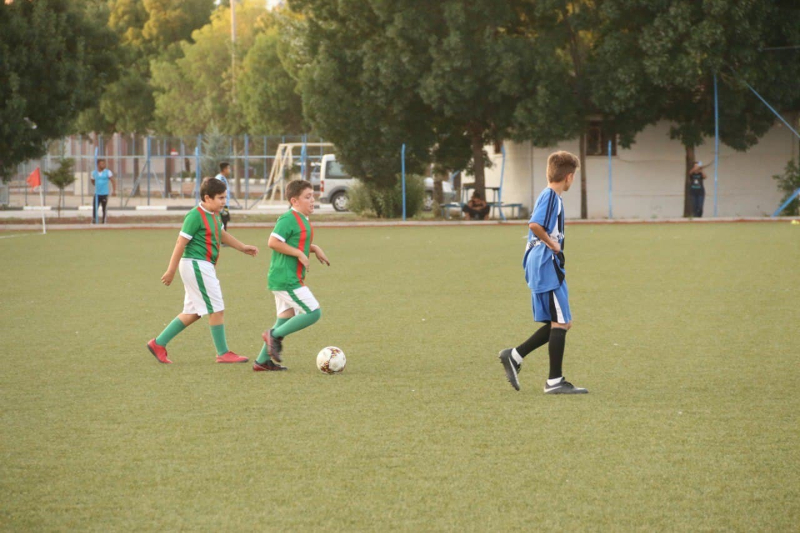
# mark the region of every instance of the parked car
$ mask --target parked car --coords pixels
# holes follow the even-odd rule
[[[348,175],[336,160],[334,154],[328,154],[323,156],[320,169],[320,202],[332,204],[336,211],[348,211],[348,196],[349,190],[356,184],[356,179]],[[423,208],[426,212],[432,210],[434,201],[434,181],[432,177],[424,178],[425,195]],[[449,181],[443,181],[442,184],[445,203],[453,202],[456,195]]]

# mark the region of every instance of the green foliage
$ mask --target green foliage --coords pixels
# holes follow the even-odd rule
[[[190,0],[178,2],[174,0],[111,0],[108,4],[108,25],[119,37],[121,44],[117,54],[119,62],[127,66],[119,79],[104,86],[102,95],[93,107],[82,114],[76,122],[73,129],[78,132],[145,132],[155,127],[154,118],[155,104],[151,82],[151,61],[160,58],[175,58],[177,42],[191,41],[192,32],[208,22],[214,4],[213,0]]]
[[[74,172],[74,160],[70,158],[62,158],[59,162],[59,166],[54,170],[44,172],[48,180],[59,189],[58,215],[60,218],[60,210],[63,202],[64,190],[65,188],[75,182],[76,178]]]
[[[219,164],[230,158],[230,138],[219,131],[221,130],[213,122],[203,135],[202,140],[202,155],[201,164],[203,177],[213,177],[219,173]]]
[[[291,77],[284,67],[279,56],[278,48],[281,41],[279,26],[273,25],[263,33],[258,35],[253,46],[249,51],[244,61],[243,72],[238,84],[241,103],[249,133],[259,135],[273,134],[277,132],[288,134],[303,133],[307,129],[303,119],[302,102],[297,90],[297,81]]]
[[[0,176],[6,180],[17,164],[44,154],[47,141],[61,137],[68,133],[79,112],[91,106],[101,92],[104,85],[114,80],[117,73],[115,50],[117,38],[106,26],[96,2],[81,3],[64,0],[38,0],[0,3],[0,109]]]
[[[399,178],[393,186],[386,188],[378,187],[375,183],[359,181],[348,191],[349,209],[357,214],[365,216],[376,216],[380,218],[397,218],[402,217],[403,200],[402,183]],[[424,178],[417,175],[406,175],[406,217],[412,217],[422,211],[424,200]]]
[[[157,130],[176,135],[194,135],[199,131],[205,131],[213,121],[224,134],[233,135],[246,132],[246,123],[234,89],[234,79],[237,84],[243,69],[241,59],[236,61],[236,71],[232,71],[230,8],[218,8],[213,12],[210,22],[192,34],[193,42],[184,41],[180,42],[178,58],[166,57],[151,62],[152,83],[155,88],[155,116]],[[247,0],[236,5],[236,56],[242,59],[253,45],[257,34],[262,31],[263,17],[269,16],[264,3],[259,0]]]
[[[777,181],[778,189],[785,193],[780,203],[782,203],[795,194],[795,198],[790,202],[781,214],[792,216],[800,215],[800,201],[795,193],[800,188],[800,167],[795,160],[790,160],[787,164],[783,174],[775,175],[772,178]]]

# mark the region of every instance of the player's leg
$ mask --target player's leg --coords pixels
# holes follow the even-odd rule
[[[192,290],[196,290],[196,286],[193,286],[194,275],[190,268],[187,269],[183,261],[179,265],[179,272],[183,281],[185,292],[184,304],[183,311],[173,319],[161,333],[157,337],[150,340],[147,345],[148,349],[157,359],[161,363],[171,363],[167,355],[166,345],[187,327],[199,319],[200,316],[195,305],[195,299],[192,295]],[[191,277],[187,276],[191,273]]]
[[[282,342],[285,337],[313,325],[321,318],[321,311],[320,306],[308,287],[301,287],[297,289],[285,291],[274,291],[275,297],[293,309],[294,315],[284,323],[277,327],[265,332],[262,337],[269,346],[270,355],[277,362],[282,362]]]
[[[271,338],[271,332],[294,316],[294,309],[285,301],[277,296],[275,296],[277,315],[277,319],[273,326],[262,334],[264,341],[260,352],[253,366],[253,371],[275,371],[286,370],[286,367],[279,364],[272,360],[270,353],[270,346],[275,344],[275,339]]]
[[[548,343],[550,367],[549,376],[543,391],[548,394],[579,394],[589,392],[584,388],[577,388],[564,378],[562,368],[567,331],[572,327],[572,319],[568,299],[568,291],[566,282],[562,282],[561,286],[557,289],[547,293],[551,321],[550,336]]]
[[[108,195],[100,195],[99,198],[100,205],[102,208],[102,223],[105,224],[107,223],[107,209]]]
[[[217,355],[216,362],[221,363],[241,363],[249,361],[246,357],[241,357],[229,350],[226,337],[224,322],[224,303],[221,290],[221,286],[214,267],[210,262],[197,260],[182,260],[179,267],[186,287],[198,315],[203,316],[208,315],[211,334]]]
[[[549,341],[551,328],[550,321],[549,306],[545,305],[546,297],[532,292],[532,311],[534,316],[534,320],[538,322],[546,322],[534,334],[521,344],[515,348],[508,348],[501,351],[499,355],[500,360],[504,367],[508,381],[516,390],[520,390],[518,375],[521,369],[521,365],[524,357],[537,348],[543,345]]]
[[[229,220],[230,222],[230,214],[228,206],[224,206],[221,212],[221,217],[223,224],[223,228],[226,232],[227,231]]]

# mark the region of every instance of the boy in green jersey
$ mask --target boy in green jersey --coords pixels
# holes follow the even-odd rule
[[[224,244],[249,255],[256,256],[259,250],[254,246],[243,244],[223,229],[220,213],[226,202],[226,184],[218,179],[207,178],[201,183],[200,194],[203,201],[186,215],[167,270],[160,279],[165,285],[170,286],[177,269],[180,273],[185,289],[184,310],[170,323],[159,336],[149,341],[147,347],[160,363],[171,363],[167,356],[166,344],[188,326],[207,314],[217,355],[216,363],[241,363],[249,361],[246,357],[241,357],[228,349],[223,322],[224,304],[219,280],[216,275],[215,267],[219,254],[220,244]]]
[[[314,232],[308,217],[313,213],[314,207],[313,187],[309,181],[298,180],[289,182],[286,191],[286,197],[292,208],[280,216],[267,244],[273,250],[268,276],[268,288],[274,293],[277,311],[277,320],[273,327],[262,334],[264,345],[253,367],[254,371],[284,370],[287,368],[279,364],[282,360],[282,341],[287,336],[312,325],[321,317],[320,305],[304,282],[309,266],[309,257],[312,252],[322,264],[331,265],[320,246],[312,244]]]

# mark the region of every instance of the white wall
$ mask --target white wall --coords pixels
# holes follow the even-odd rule
[[[635,144],[629,149],[618,148],[618,155],[612,158],[613,200],[613,218],[679,218],[683,213],[684,162],[685,152],[680,142],[669,139],[669,123],[664,121],[647,128],[638,135]],[[747,152],[737,152],[721,143],[718,174],[718,216],[725,217],[770,215],[780,204],[781,194],[772,175],[783,173],[786,163],[798,154],[798,140],[783,124],[778,123]],[[529,211],[536,197],[546,185],[546,159],[554,150],[567,150],[578,155],[578,140],[548,148],[532,148],[530,143],[506,143],[506,159],[502,198],[504,202],[522,203]],[[588,214],[590,218],[608,218],[608,156],[587,156],[587,180]],[[567,218],[580,217],[580,173],[574,185],[564,196]],[[486,173],[487,186],[499,186],[502,156],[490,147],[486,148],[495,166]],[[714,203],[714,167],[705,168],[707,175],[704,217],[712,216]],[[712,137],[696,149],[696,157],[705,164],[714,162],[714,141]]]

